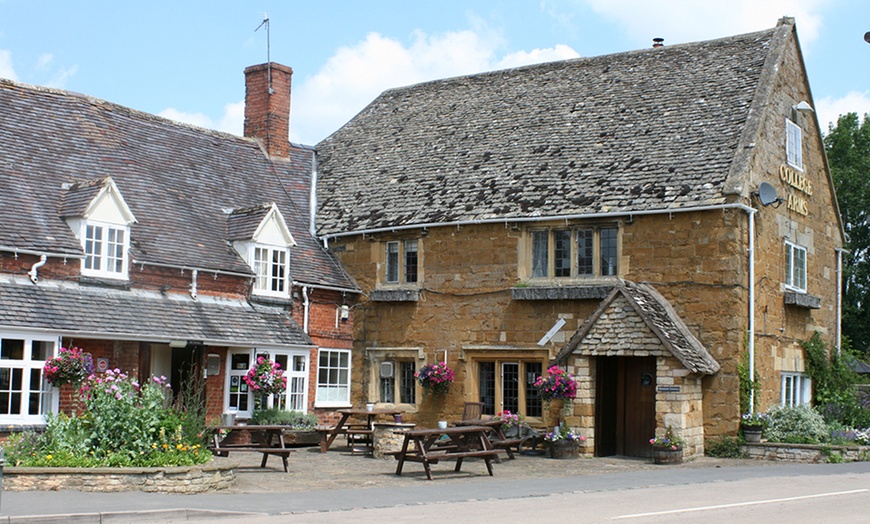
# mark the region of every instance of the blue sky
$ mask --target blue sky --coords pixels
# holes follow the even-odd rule
[[[267,41],[264,29],[256,30],[267,12],[271,28],[271,59],[294,68],[291,126],[291,141],[314,145],[342,125],[385,89],[435,79],[558,59],[607,54],[648,47],[655,36],[665,38],[665,45],[716,38],[773,27],[782,15],[795,17],[821,127],[844,112],[870,113],[870,46],[862,37],[870,28],[870,2],[863,0],[375,0],[298,1],[294,0],[151,0],[0,0],[0,77],[83,93],[132,108],[240,135],[243,121],[244,67],[267,61]]]

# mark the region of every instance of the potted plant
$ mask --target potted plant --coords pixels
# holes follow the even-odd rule
[[[508,410],[499,413],[492,419],[499,420],[502,422],[501,430],[505,438],[522,438],[524,435],[524,430],[526,429],[525,418],[522,414],[516,413],[512,413]]]
[[[650,442],[653,448],[653,458],[655,464],[678,464],[682,463],[684,439],[668,425],[663,435],[652,438]]]
[[[562,401],[562,418],[567,417],[570,413],[571,401],[576,398],[577,390],[577,382],[567,371],[556,366],[551,366],[547,371],[547,376],[538,376],[533,385],[539,390],[541,398],[545,403],[556,401]]]
[[[430,393],[436,395],[442,395],[447,393],[454,380],[454,372],[447,366],[446,361],[423,365],[415,374],[415,376],[423,388],[425,393]]]
[[[94,372],[93,360],[90,353],[86,353],[78,347],[73,347],[69,349],[61,347],[58,356],[47,360],[43,368],[43,372],[45,379],[55,387],[60,387],[66,384],[79,385]]]
[[[741,429],[743,433],[744,439],[747,443],[760,443],[764,428],[769,420],[768,414],[754,412],[743,414],[741,420]]]
[[[563,424],[555,431],[546,434],[544,440],[548,443],[551,458],[558,459],[568,459],[579,458],[579,447],[581,443],[586,441],[586,437],[575,433]]]

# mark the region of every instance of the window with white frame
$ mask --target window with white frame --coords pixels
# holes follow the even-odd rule
[[[290,411],[307,412],[309,355],[307,350],[276,349],[256,350],[256,356],[267,358],[278,364],[287,380],[287,387],[284,393],[270,395],[265,398],[265,408],[277,408]],[[236,411],[239,416],[249,417],[253,414],[254,406],[253,393],[243,378],[256,360],[249,349],[239,351],[231,351],[228,356],[227,381],[225,400],[225,410]]]
[[[785,283],[787,288],[798,291],[806,292],[807,286],[806,277],[807,279],[807,270],[806,266],[807,260],[807,249],[792,243],[786,241],[786,279]]]
[[[385,275],[384,281],[388,284],[416,284],[418,280],[418,267],[420,242],[416,239],[411,239],[407,240],[386,242]]]
[[[811,403],[811,379],[807,376],[801,373],[794,373],[788,372],[781,375],[781,405],[786,406],[797,406]]]
[[[44,424],[44,414],[57,411],[59,399],[52,392],[50,384],[44,379],[42,371],[46,361],[55,355],[58,342],[56,338],[10,333],[0,333],[0,424]]]
[[[288,280],[289,264],[288,248],[271,246],[258,245],[254,247],[253,267],[256,277],[253,291],[258,294],[285,297],[289,296]]]
[[[378,363],[379,402],[387,403],[416,404],[416,390],[417,382],[415,377],[416,365],[414,361],[404,361],[386,360]]]
[[[316,405],[324,407],[338,407],[350,405],[350,374],[351,354],[350,350],[321,348],[318,353],[317,388]]]
[[[801,128],[790,119],[786,119],[786,142],[787,164],[799,170],[802,170],[802,133]]]
[[[82,262],[82,274],[86,275],[113,278],[127,278],[128,228],[112,224],[89,221],[83,221],[81,235],[85,256]]]
[[[618,272],[618,227],[612,226],[602,226],[589,227],[535,229],[531,231],[530,276],[534,279],[546,279],[577,278],[601,276],[616,276]]]

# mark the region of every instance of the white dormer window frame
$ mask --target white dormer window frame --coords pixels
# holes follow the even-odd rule
[[[234,247],[254,272],[254,279],[251,291],[253,295],[286,299],[290,297],[292,282],[290,275],[290,268],[291,248],[297,245],[276,205],[272,204],[270,208],[253,233],[250,239],[234,242]]]
[[[68,219],[68,224],[79,240],[85,255],[81,262],[81,275],[86,276],[119,280],[127,280],[130,263],[130,247],[131,225],[137,221],[111,177],[106,178],[102,183],[99,193],[88,204],[81,216]]]
[[[117,279],[127,279],[129,263],[129,227],[100,221],[82,220],[81,225],[81,231],[79,236],[82,240],[85,257],[82,261],[82,275],[102,277]]]
[[[798,170],[802,171],[802,130],[795,122],[787,118],[786,121],[786,145],[787,161],[788,165]]]

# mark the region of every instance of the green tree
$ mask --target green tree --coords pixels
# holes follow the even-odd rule
[[[846,247],[849,251],[843,256],[843,333],[851,342],[854,349],[864,357],[870,356],[870,258],[870,225],[868,221],[870,210],[870,120],[867,115],[861,120],[856,113],[850,113],[839,117],[837,125],[830,128],[824,142],[834,182],[847,239]]]

